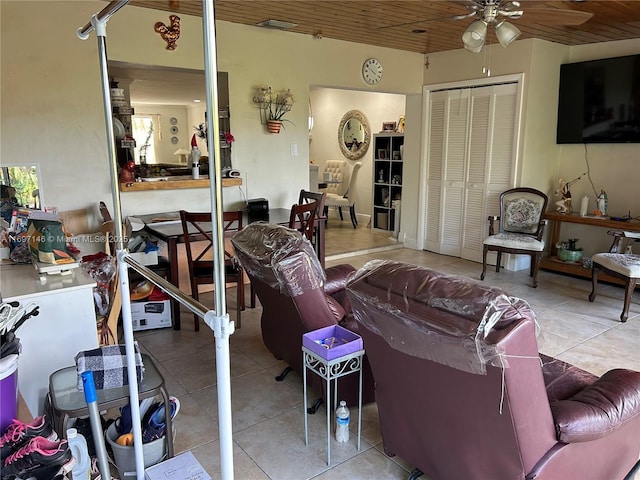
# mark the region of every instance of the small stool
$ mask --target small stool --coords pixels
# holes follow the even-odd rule
[[[51,405],[53,426],[57,433],[62,437],[66,437],[67,425],[70,418],[88,416],[89,412],[84,393],[77,389],[78,376],[76,366],[62,368],[49,376],[49,396]],[[138,386],[140,400],[158,395],[162,396],[165,406],[167,453],[168,458],[173,457],[173,436],[170,401],[165,385],[164,379],[150,357],[146,354],[141,354],[144,367],[144,374],[142,382]],[[123,406],[129,404],[129,386],[99,390],[97,390],[97,404],[99,411]]]
[[[589,301],[594,302],[596,295],[598,269],[625,282],[625,294],[623,310],[620,318],[621,322],[626,322],[632,296],[637,282],[640,278],[640,255],[634,254],[608,253],[598,253],[592,257],[593,266],[592,269],[592,291],[589,296]]]

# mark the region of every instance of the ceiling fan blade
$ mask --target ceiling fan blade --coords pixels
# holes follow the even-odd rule
[[[447,18],[449,18],[453,20],[461,20],[469,18],[478,14],[477,12],[469,12],[471,13],[460,15],[455,15]]]
[[[517,19],[521,18],[524,12],[522,10],[512,11],[499,10],[497,14],[508,17],[512,19]]]
[[[554,8],[532,7],[525,10],[522,18],[522,22],[528,22],[539,23],[549,25],[577,26],[583,24],[593,17],[592,13],[575,10]]]

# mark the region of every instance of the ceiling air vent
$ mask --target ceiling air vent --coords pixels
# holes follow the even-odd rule
[[[293,28],[297,26],[297,24],[285,21],[269,19],[258,23],[256,25],[261,27],[277,29],[284,30]]]

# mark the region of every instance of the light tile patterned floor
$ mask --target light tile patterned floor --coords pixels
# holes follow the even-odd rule
[[[389,458],[383,452],[375,403],[363,408],[363,431],[361,452],[356,450],[354,434],[347,445],[332,444],[332,467],[326,465],[325,413],[323,409],[309,418],[310,446],[306,448],[304,439],[301,378],[291,372],[282,384],[273,379],[284,367],[263,345],[259,328],[260,308],[244,311],[242,326],[230,339],[233,414],[234,468],[236,480],[270,480],[404,479],[413,468],[397,457]],[[542,330],[540,350],[597,374],[619,367],[640,370],[640,294],[633,297],[628,323],[619,323],[623,294],[621,287],[601,286],[596,303],[587,302],[591,282],[542,271],[539,276],[537,289],[531,288],[527,272],[490,271],[485,282],[503,287],[512,294],[527,299],[537,314]],[[185,311],[182,331],[166,329],[135,334],[142,347],[153,356],[166,379],[170,393],[180,398],[182,407],[176,420],[177,436],[175,443],[176,453],[191,450],[213,478],[220,478],[217,405],[214,343],[212,334],[205,325],[198,334],[193,331],[190,315]],[[349,263],[359,268],[371,259],[396,259],[478,279],[482,265],[456,258],[401,248],[387,233],[375,234],[362,225],[354,230],[347,217],[344,222],[332,219],[327,230],[329,266],[339,263]],[[357,248],[374,253],[354,256],[349,251]],[[211,300],[211,294],[204,294],[204,303]],[[395,248],[391,250],[374,251],[382,248]]]

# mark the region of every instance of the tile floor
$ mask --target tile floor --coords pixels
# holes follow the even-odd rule
[[[285,365],[274,358],[262,343],[260,331],[260,308],[244,311],[242,328],[230,337],[231,377],[233,412],[234,473],[236,479],[249,480],[404,479],[413,468],[397,457],[387,457],[383,452],[375,403],[364,407],[361,450],[357,451],[353,429],[349,444],[332,443],[332,467],[326,465],[326,417],[323,409],[309,417],[309,447],[305,446],[304,437],[302,380],[291,372],[282,383],[273,381]],[[619,323],[623,294],[622,288],[602,285],[595,303],[588,303],[591,282],[544,271],[539,274],[538,289],[531,288],[528,273],[490,270],[485,281],[503,287],[512,294],[525,299],[532,305],[541,326],[540,351],[574,364],[598,375],[617,367],[640,370],[640,296],[637,291],[632,302],[628,323]],[[181,400],[181,409],[176,419],[177,436],[175,442],[176,453],[191,450],[213,479],[220,478],[217,401],[216,394],[215,346],[212,334],[205,325],[198,334],[191,329],[190,314],[185,311],[182,331],[168,329],[135,333],[143,349],[152,355],[166,379],[169,392]],[[347,218],[344,222],[332,222],[328,228],[327,267],[339,263],[349,263],[357,267],[375,258],[400,260],[478,279],[482,265],[456,258],[401,248],[385,234],[375,234],[362,225],[354,231]],[[348,253],[347,242],[355,242],[370,252],[365,254]],[[205,304],[212,299],[211,294],[202,295]],[[352,407],[352,419],[357,411]]]

